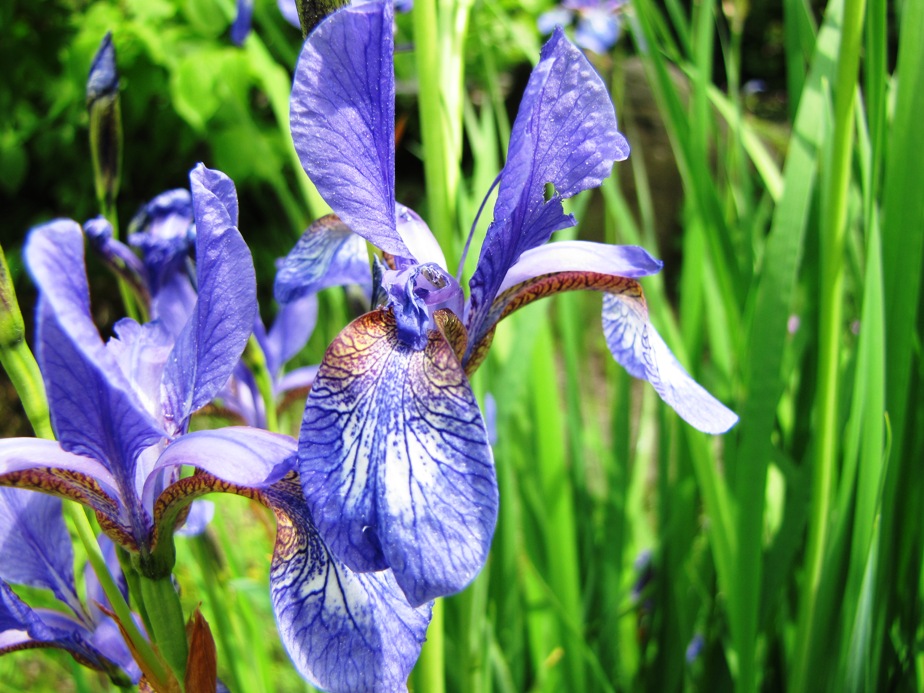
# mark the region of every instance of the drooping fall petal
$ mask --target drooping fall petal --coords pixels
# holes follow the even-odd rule
[[[194,465],[203,470],[174,484],[158,499],[154,517],[168,526],[179,516],[180,509],[196,496],[214,491],[235,493],[255,499],[273,509],[277,522],[277,534],[270,576],[271,593],[280,635],[299,672],[314,685],[330,691],[405,691],[406,679],[418,657],[430,616],[430,604],[415,609],[407,603],[391,572],[356,574],[334,557],[317,532],[296,474],[292,471],[298,444],[291,438],[258,429],[240,427],[196,432],[183,436],[165,450],[158,463],[159,469],[179,464]]]
[[[393,314],[377,310],[356,320],[340,334],[327,351],[309,397],[300,434],[299,468],[306,497],[322,537],[336,555],[352,568],[364,572],[390,566],[411,604],[421,604],[437,596],[458,591],[470,582],[485,563],[497,515],[497,488],[492,455],[480,410],[454,351],[439,332],[432,331],[425,349],[416,350],[401,343]]]

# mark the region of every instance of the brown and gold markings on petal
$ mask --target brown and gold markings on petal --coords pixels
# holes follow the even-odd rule
[[[77,502],[94,510],[102,530],[115,542],[130,550],[137,551],[138,547],[129,527],[120,521],[119,503],[105,492],[97,481],[91,477],[74,471],[52,468],[33,468],[0,475],[0,486],[8,486],[29,489]]]
[[[179,480],[167,487],[158,497],[155,503],[153,512],[155,528],[153,541],[156,547],[156,537],[165,532],[172,534],[176,526],[184,520],[189,504],[194,500],[209,493],[229,493],[253,499],[268,506],[258,490],[227,482],[199,469],[193,475]]]
[[[328,348],[322,361],[322,368],[328,371],[327,376],[349,380],[360,377],[374,367],[380,358],[387,356],[388,349],[383,347],[388,340],[383,341],[383,337],[392,336],[396,340],[395,322],[390,310],[378,309],[362,315],[341,331]]]
[[[644,298],[640,284],[633,279],[598,273],[577,271],[554,273],[539,276],[510,288],[498,296],[493,303],[485,321],[484,334],[478,336],[479,341],[474,346],[465,367],[467,375],[473,373],[485,358],[493,338],[497,323],[518,309],[537,300],[554,294],[568,291],[589,290],[625,295],[644,303]]]
[[[434,319],[438,328],[460,362],[466,350],[468,337],[466,328],[463,324],[453,312],[447,309],[440,309],[434,313]]]

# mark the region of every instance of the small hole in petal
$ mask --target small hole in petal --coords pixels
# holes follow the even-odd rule
[[[553,197],[557,196],[557,191],[553,182],[546,182],[544,189],[544,198],[545,202],[549,202]]]

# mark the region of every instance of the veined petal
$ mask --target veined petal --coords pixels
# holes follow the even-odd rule
[[[299,672],[315,686],[332,691],[406,691],[406,680],[419,655],[433,607],[430,603],[414,608],[408,604],[391,571],[359,574],[337,561],[324,544],[313,525],[296,479],[288,487],[282,482],[265,494],[276,514],[279,527],[270,578],[273,602],[281,637]]]
[[[336,559],[322,541],[312,521],[295,473],[265,484],[295,451],[295,441],[254,429],[230,429],[222,444],[235,437],[249,452],[243,452],[243,460],[256,463],[265,479],[249,487],[235,484],[219,461],[211,466],[227,478],[221,479],[205,471],[178,481],[159,498],[154,515],[167,524],[179,515],[179,508],[198,495],[215,491],[234,493],[257,500],[273,510],[277,520],[277,533],[270,576],[272,598],[280,636],[299,672],[315,686],[329,691],[406,691],[406,679],[418,657],[430,616],[431,604],[414,609],[406,602],[391,573],[356,574]],[[174,461],[199,459],[206,462],[217,459],[207,453],[207,445],[193,444],[188,450],[177,453]],[[179,439],[176,445],[198,434],[193,433]],[[253,449],[271,440],[270,448]]]
[[[138,500],[128,504],[122,499],[122,495],[100,484],[97,479],[84,473],[61,468],[37,467],[32,463],[7,465],[5,441],[0,441],[0,485],[26,489],[75,501],[93,509],[103,530],[122,546],[135,551],[147,538],[148,522]]]
[[[591,272],[559,272],[533,278],[508,289],[494,300],[486,322],[490,329],[473,345],[471,358],[466,364],[466,372],[472,373],[484,358],[497,323],[512,312],[540,298],[556,293],[575,290],[595,290],[604,292],[603,327],[608,347],[616,360],[633,376],[650,382],[661,397],[686,421],[701,431],[714,434],[726,432],[739,418],[693,380],[676,359],[649,321],[647,308],[641,286],[634,279]]]
[[[604,296],[603,327],[608,346],[615,359],[633,375],[648,380],[663,400],[673,408],[686,421],[699,430],[713,434],[724,433],[737,423],[738,417],[692,379],[648,320],[647,309],[640,290],[621,293],[609,293]]]
[[[107,673],[115,680],[128,685],[130,681],[123,671],[89,642],[91,633],[77,622],[60,613],[48,610],[34,610],[19,598],[6,583],[0,581],[0,655],[21,649],[52,647],[66,650],[81,664]]]
[[[478,573],[486,559],[497,518],[497,488],[492,455],[480,410],[454,351],[438,331],[431,331],[427,346],[419,351],[401,344],[394,317],[390,311],[375,311],[357,319],[338,336],[326,353],[308,399],[300,435],[299,468],[306,497],[321,535],[336,555],[354,570],[364,572],[390,566],[411,604],[421,604],[433,598],[462,589]]]
[[[470,283],[470,308],[466,316],[466,325],[470,332],[478,333],[507,271],[522,253],[546,242],[554,231],[573,225],[574,218],[563,213],[561,201],[583,190],[597,186],[608,176],[615,161],[625,159],[628,154],[628,145],[617,129],[615,113],[605,85],[581,52],[569,42],[559,27],[543,49],[540,62],[532,72],[512,131],[507,162],[502,172],[493,221],[489,227],[476,270]],[[555,190],[551,198],[545,199],[546,184],[552,184]]]
[[[524,252],[517,261],[507,272],[498,290],[499,297],[512,287],[529,282],[541,276],[556,273],[578,273],[585,272],[632,278],[658,273],[664,264],[652,257],[642,247],[604,244],[582,241],[565,241],[547,244]],[[472,343],[477,344],[495,325],[497,321],[486,320],[481,324],[479,333],[471,335]],[[571,286],[563,284],[561,290],[569,290]],[[498,315],[493,308],[488,315]]]
[[[326,18],[307,38],[297,65],[290,104],[290,120],[293,139],[303,167],[333,210],[353,231],[388,253],[403,257],[412,257],[397,231],[395,218],[394,123],[393,9],[391,1],[345,7]]]
[[[58,599],[69,606],[78,617],[85,616],[75,586],[71,539],[64,524],[60,499],[40,493],[21,489],[0,487],[0,578],[13,583],[50,589]]]
[[[365,243],[361,237],[351,232],[350,228],[335,215],[327,215],[312,223],[279,266],[274,287],[275,297],[279,303],[286,304],[327,287],[354,284],[358,284],[371,294],[371,276]]]
[[[52,408],[52,421],[61,446],[65,451],[87,456],[102,463],[111,474],[117,494],[126,511],[125,522],[134,528],[134,535],[140,542],[148,523],[136,501],[138,460],[144,450],[162,439],[165,434],[130,392],[130,385],[124,380],[112,355],[103,348],[94,355],[110,364],[105,371],[67,334],[52,312],[44,296],[40,296],[38,311],[38,356]],[[125,384],[121,387],[114,385],[113,380]]]
[[[200,164],[190,174],[197,231],[197,254],[198,299],[192,315],[178,338],[165,369],[164,384],[167,397],[167,416],[178,430],[183,427],[191,414],[209,402],[226,382],[241,355],[252,330],[257,311],[255,273],[249,249],[237,229],[237,205],[233,183],[221,172],[209,170]]]
[[[52,421],[58,439],[65,450],[92,457],[102,463],[127,488],[131,486],[135,456],[163,435],[156,423],[144,410],[112,355],[108,353],[91,318],[89,304],[89,293],[84,262],[84,237],[78,225],[70,220],[58,220],[31,230],[24,251],[26,263],[39,289],[37,355],[48,395]]]

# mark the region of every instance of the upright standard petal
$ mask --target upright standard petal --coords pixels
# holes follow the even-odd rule
[[[198,283],[198,299],[192,315],[178,338],[165,369],[164,384],[167,397],[167,412],[177,430],[182,429],[192,413],[209,402],[226,382],[241,355],[252,330],[257,313],[255,272],[250,252],[237,227],[237,204],[233,184],[224,174],[206,168],[200,164],[190,174],[197,233],[196,259]]]
[[[113,474],[122,493],[129,493],[133,485],[135,460],[141,451],[158,440],[164,434],[138,400],[111,353],[105,347],[90,315],[88,287],[84,263],[84,238],[75,222],[61,220],[32,229],[24,250],[26,263],[39,289],[37,354],[48,394],[52,421],[63,450],[89,456],[100,462]]]
[[[485,563],[495,525],[498,499],[493,459],[480,410],[454,351],[439,332],[432,331],[425,349],[418,351],[402,344],[392,312],[375,311],[357,319],[338,336],[326,353],[308,399],[300,435],[299,468],[306,497],[322,537],[333,552],[351,568],[361,572],[390,567],[411,604],[419,605],[437,596],[458,591],[470,582]]]
[[[170,523],[178,514],[179,508],[197,495],[219,490],[254,498],[272,509],[277,519],[277,534],[270,576],[272,599],[281,638],[300,673],[314,685],[328,691],[406,691],[406,680],[419,655],[430,616],[430,604],[415,609],[408,604],[390,572],[357,574],[338,561],[324,544],[313,523],[296,475],[290,472],[296,451],[296,442],[288,437],[257,429],[240,427],[197,432],[182,437],[166,449],[158,464],[160,468],[178,464],[194,465],[204,470],[173,485],[160,497],[154,514],[160,521]]]
[[[290,120],[293,139],[303,167],[333,210],[352,230],[386,252],[403,257],[411,256],[396,228],[394,152],[394,65],[393,10],[391,1],[346,7],[329,16],[308,36],[297,65],[290,104]]]
[[[562,200],[586,189],[597,186],[609,175],[613,163],[628,157],[628,145],[617,129],[615,113],[605,85],[580,51],[567,41],[559,27],[543,49],[540,62],[532,72],[512,131],[507,163],[502,173],[493,221],[489,227],[476,270],[470,283],[470,307],[466,317],[466,325],[470,332],[477,332],[508,270],[523,252],[546,242],[554,231],[574,225],[574,217],[563,213]],[[546,201],[546,184],[554,185],[554,194]]]

